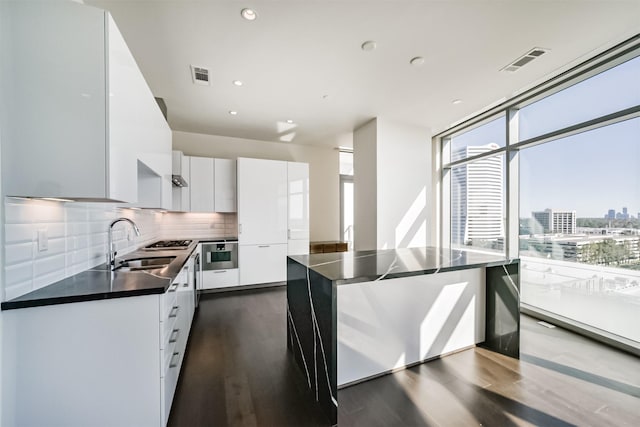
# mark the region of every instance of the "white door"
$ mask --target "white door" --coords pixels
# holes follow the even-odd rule
[[[287,162],[279,161],[243,158],[238,158],[237,163],[238,209],[239,245],[278,244],[287,244]]]
[[[188,183],[190,194],[190,212],[214,212],[214,159],[202,157],[190,157],[190,180]]]
[[[215,201],[214,206],[216,212],[236,212],[236,161],[231,159],[216,159],[214,161],[214,180],[215,186],[214,197]]]
[[[283,244],[261,245],[253,245],[239,246],[238,262],[240,274],[240,285],[247,285],[263,283],[281,282],[286,281],[287,261],[287,243]]]
[[[293,255],[304,254],[308,254],[309,250],[309,167],[307,163],[287,162],[288,172],[288,243],[289,245],[288,254]]]

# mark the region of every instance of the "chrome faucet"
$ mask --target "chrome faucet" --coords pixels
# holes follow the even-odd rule
[[[108,229],[108,241],[109,265],[112,270],[115,270],[115,258],[117,253],[114,249],[113,244],[113,235],[112,237],[113,226],[117,223],[123,221],[130,223],[136,235],[136,236],[140,236],[140,231],[136,224],[130,219],[123,217],[118,218],[111,222]]]

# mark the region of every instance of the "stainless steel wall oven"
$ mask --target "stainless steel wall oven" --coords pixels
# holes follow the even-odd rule
[[[237,242],[220,242],[218,243],[203,243],[202,248],[202,271],[233,269],[238,268],[238,247]]]

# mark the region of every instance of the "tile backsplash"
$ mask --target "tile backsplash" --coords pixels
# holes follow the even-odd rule
[[[3,300],[9,300],[67,277],[106,262],[108,241],[108,227],[111,221],[119,217],[131,218],[139,227],[141,235],[137,237],[128,223],[123,222],[114,226],[113,239],[119,256],[159,239],[219,237],[237,234],[237,215],[217,213],[164,213],[151,210],[123,208],[117,204],[93,203],[69,203],[53,201],[5,198],[4,245],[4,278]]]

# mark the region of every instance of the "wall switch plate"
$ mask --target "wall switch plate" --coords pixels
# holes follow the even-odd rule
[[[43,251],[47,251],[48,249],[48,242],[47,229],[40,229],[37,231],[38,241],[38,251],[42,252]]]

